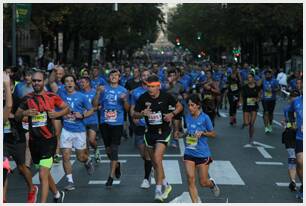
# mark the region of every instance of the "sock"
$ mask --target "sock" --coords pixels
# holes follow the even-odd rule
[[[168,186],[169,184],[166,179],[163,179],[163,186]]]
[[[145,177],[144,178],[149,180],[150,175],[152,168],[152,164],[151,160],[144,160],[144,165],[145,173]]]
[[[58,199],[59,197],[60,199],[60,192],[58,190],[57,192],[54,196],[54,198]]]
[[[161,192],[162,190],[162,185],[156,185],[155,193],[156,192]]]
[[[66,175],[68,182],[69,182],[73,183],[73,179],[72,174],[67,174],[69,175]]]

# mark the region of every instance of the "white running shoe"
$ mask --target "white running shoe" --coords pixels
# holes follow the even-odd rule
[[[150,188],[150,183],[147,179],[143,179],[143,180],[140,186],[141,188],[146,189]]]

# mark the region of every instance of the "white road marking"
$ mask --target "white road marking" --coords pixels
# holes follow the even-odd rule
[[[178,160],[163,160],[164,174],[165,172],[166,179],[169,183],[170,184],[182,184],[182,181],[180,169]],[[154,178],[151,178],[151,184],[155,184],[156,183]]]
[[[254,140],[254,144],[258,145],[265,148],[269,148],[270,149],[275,148],[275,147],[265,144],[255,141]]]
[[[220,161],[213,161],[209,168],[209,176],[213,178],[216,182],[217,184],[230,185],[245,185],[244,181],[243,181],[234,167],[231,163],[230,161],[222,161],[218,160]]]
[[[61,160],[59,164],[53,164],[53,165],[51,169],[51,174],[55,182],[56,185],[62,178],[65,174],[62,163],[62,162]],[[33,177],[32,180],[34,185],[35,184],[40,184],[39,176],[39,172],[37,172]],[[72,166],[74,164],[75,160],[70,160]]]
[[[288,182],[276,182],[276,185],[282,187],[288,187],[290,183]],[[301,183],[296,183],[296,184],[299,188],[301,185]]]
[[[140,154],[120,154],[117,156],[122,157],[141,157]],[[180,154],[165,154],[164,157],[181,157],[184,155]],[[107,155],[103,154],[99,155],[102,157],[107,157]],[[74,154],[73,154],[70,156],[74,158],[77,156]],[[94,155],[90,155],[90,157],[94,157]]]
[[[247,148],[254,148],[256,147],[250,144],[247,144],[242,147]]]
[[[100,163],[110,163],[110,160],[101,160]],[[126,163],[128,161],[126,160],[117,160],[121,163]]]
[[[88,182],[88,184],[97,185],[106,184],[107,180],[92,180]],[[119,185],[120,184],[120,180],[114,180],[113,183],[115,185]]]
[[[262,154],[264,158],[270,159],[273,157],[264,149],[266,148],[260,147],[256,147],[261,154]]]
[[[171,201],[168,203],[192,203],[192,201],[190,197],[189,192],[183,192],[182,194],[175,198]]]
[[[226,118],[228,116],[224,113],[219,111],[220,116],[224,118]]]
[[[282,124],[279,122],[275,120],[273,120],[273,123],[283,128]],[[263,117],[263,114],[259,112],[257,112],[257,115],[261,117]]]
[[[258,165],[283,165],[283,163],[281,162],[264,162],[256,161],[255,163]]]
[[[184,155],[185,147],[184,139],[182,138],[179,139],[180,154],[182,157]]]

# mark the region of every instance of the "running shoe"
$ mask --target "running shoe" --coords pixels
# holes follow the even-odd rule
[[[121,176],[121,172],[120,163],[118,160],[117,165],[117,166],[115,170],[115,176],[118,180]]]
[[[100,152],[98,148],[96,149],[95,150],[95,162],[97,163],[101,162]]]
[[[107,181],[105,185],[106,187],[111,188],[113,183],[113,178],[109,176]]]
[[[75,190],[75,186],[73,182],[69,182],[68,180],[68,184],[64,187],[65,190],[70,191]]]
[[[90,162],[84,164],[85,167],[87,171],[88,175],[92,175],[94,172],[94,166],[92,162],[92,160],[88,161]]]
[[[59,191],[60,195],[60,197],[56,198],[54,196],[53,201],[55,203],[63,203],[64,201],[65,196],[65,192],[63,191]]]
[[[213,184],[213,187],[210,188],[216,198],[217,197],[220,195],[220,190],[216,183],[215,184],[215,180],[212,178],[208,179],[211,180]]]
[[[150,183],[148,179],[143,179],[142,184],[141,182],[140,188],[146,189],[150,188]]]
[[[289,188],[291,192],[296,192],[297,190],[296,183],[292,181],[289,185]]]
[[[169,195],[172,190],[172,187],[169,183],[165,188],[164,193],[163,191],[162,197],[164,200],[168,198]]]
[[[33,185],[32,190],[32,191],[28,193],[27,199],[27,203],[36,203],[37,199],[38,190],[39,190],[37,185]]]
[[[269,125],[269,127],[268,128],[270,133],[273,131],[272,126],[273,125]]]
[[[162,202],[164,201],[163,197],[163,193],[160,191],[156,191],[155,194],[155,199],[154,197],[155,201]]]
[[[60,163],[61,157],[57,154],[55,154],[53,158],[53,163],[58,164],[56,163]]]
[[[171,147],[176,148],[178,148],[178,140],[176,139],[172,139],[171,142]]]
[[[268,127],[265,127],[265,133],[269,133],[270,131]]]

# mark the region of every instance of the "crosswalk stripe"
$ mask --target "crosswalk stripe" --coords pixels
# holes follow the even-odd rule
[[[258,151],[262,154],[264,158],[270,159],[273,157],[264,149],[266,148],[261,147],[257,147]]]
[[[281,162],[257,162],[259,161],[255,162],[257,165],[283,165],[283,163]]]
[[[61,160],[59,164],[53,164],[52,168],[51,169],[51,174],[55,182],[56,185],[62,178],[65,174],[62,163],[62,162]],[[40,184],[39,176],[39,172],[37,172],[32,179],[34,185],[35,184]],[[75,160],[70,160],[72,166],[74,164]]]
[[[169,184],[182,184],[182,181],[180,169],[179,165],[178,160],[163,160],[164,174],[165,172],[166,180],[167,180]],[[155,179],[153,178],[151,178],[151,184],[156,184]]]
[[[217,184],[228,185],[245,185],[244,181],[242,179],[230,161],[213,161],[209,168],[209,176],[213,178],[216,182]]]
[[[88,182],[88,184],[97,185],[106,184],[107,180],[92,180]],[[119,185],[120,184],[120,180],[114,180],[113,183],[115,185]]]
[[[288,187],[290,183],[288,182],[276,182],[276,185],[282,187]],[[296,183],[296,184],[299,188],[301,185],[301,183]]]

